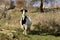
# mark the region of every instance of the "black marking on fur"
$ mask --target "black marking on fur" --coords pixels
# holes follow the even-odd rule
[[[26,23],[26,20],[27,16],[25,16],[24,21],[22,18],[22,25]]]

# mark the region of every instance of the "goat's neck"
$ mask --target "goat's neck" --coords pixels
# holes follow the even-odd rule
[[[21,13],[23,13],[22,15],[23,21],[26,15],[25,13],[26,13],[24,9],[23,12]]]

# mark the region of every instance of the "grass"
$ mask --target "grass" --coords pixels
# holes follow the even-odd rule
[[[6,16],[8,17],[0,19],[0,32],[2,28],[3,29],[8,30],[12,31],[13,30],[17,32],[10,32],[15,36],[11,37],[13,38],[9,37],[9,35],[2,33],[0,33],[0,40],[60,40],[60,35],[59,37],[60,33],[60,12],[59,11],[53,12],[46,12],[42,13],[38,12],[34,13],[36,12],[28,12],[27,15],[32,19],[32,23],[31,30],[30,34],[26,35],[23,35],[22,33],[22,29],[21,31],[19,22],[21,18],[21,14],[22,16],[21,12],[20,12],[17,10],[12,10],[14,11],[10,12],[9,13],[10,16]],[[10,17],[10,20],[9,18]],[[5,30],[3,30],[3,31],[4,31]]]

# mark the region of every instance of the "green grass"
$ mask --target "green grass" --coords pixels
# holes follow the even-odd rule
[[[31,35],[31,34],[30,35],[23,35],[23,34],[17,35],[15,34],[16,38],[14,38],[19,40],[60,40],[60,37],[58,36],[58,37],[56,37],[52,35]],[[7,35],[4,34],[0,34],[0,40],[3,39],[3,40],[14,40],[13,38],[11,39],[11,38],[9,38]],[[4,39],[3,39],[4,38]]]

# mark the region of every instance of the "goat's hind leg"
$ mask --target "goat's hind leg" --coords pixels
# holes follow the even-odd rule
[[[28,25],[27,30],[28,34],[31,32],[30,27],[32,25]]]

